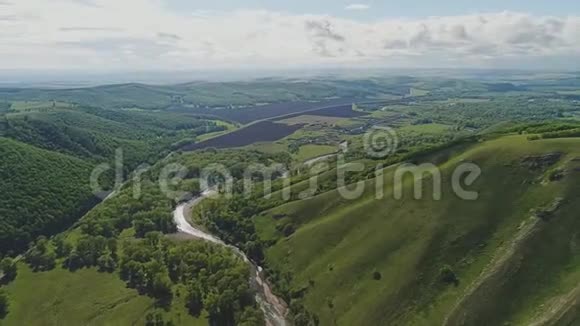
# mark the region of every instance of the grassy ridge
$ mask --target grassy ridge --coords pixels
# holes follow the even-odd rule
[[[505,137],[484,143],[440,165],[443,175],[443,200],[437,202],[431,198],[413,200],[411,189],[412,180],[405,179],[404,200],[394,201],[392,193],[393,171],[385,171],[385,200],[375,200],[372,190],[354,202],[342,200],[336,191],[322,194],[312,199],[288,204],[277,208],[256,221],[262,237],[268,240],[279,239],[267,254],[269,263],[283,275],[287,273],[294,275],[289,285],[291,293],[305,293],[303,301],[307,307],[319,315],[322,325],[378,324],[383,325],[425,325],[442,324],[455,308],[459,315],[469,314],[471,325],[501,324],[505,322],[525,324],[545,314],[538,306],[570,291],[566,285],[580,281],[580,253],[576,245],[578,222],[573,216],[580,204],[573,200],[577,194],[580,175],[577,170],[580,165],[575,159],[580,157],[580,139],[557,139],[528,142],[525,137]],[[504,258],[509,262],[522,260],[521,264],[514,263],[509,273],[485,274],[492,262],[504,253],[523,223],[533,219],[531,211],[547,208],[559,197],[566,199],[552,221],[545,222],[512,256]],[[476,162],[484,172],[472,188],[479,190],[480,198],[476,201],[461,201],[453,194],[450,184],[451,173],[461,162]],[[554,166],[536,169],[522,163],[522,158],[557,151],[565,154]],[[291,237],[285,238],[276,231],[275,224],[290,222],[301,226]],[[440,281],[442,270],[448,266],[460,281],[456,286]],[[548,182],[550,172],[558,166],[567,172],[563,180]],[[471,301],[465,299],[473,286],[483,279],[485,285]],[[425,194],[431,194],[428,181]],[[450,319],[449,325],[461,324]],[[376,271],[380,280],[373,278]]]

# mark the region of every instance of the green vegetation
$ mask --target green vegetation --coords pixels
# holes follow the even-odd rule
[[[121,280],[113,274],[100,273],[93,269],[85,269],[72,273],[61,268],[57,268],[49,272],[35,273],[26,266],[20,265],[18,278],[11,284],[7,286],[6,290],[10,298],[9,314],[1,324],[6,325],[38,325],[42,323],[51,324],[82,325],[91,323],[97,325],[101,325],[114,323],[123,324],[143,323],[146,311],[154,309],[152,299],[139,295],[136,290],[126,288]]]
[[[580,90],[569,90],[565,91],[558,91],[559,94],[566,95],[580,95]]]
[[[223,121],[216,120],[215,123],[215,127],[217,127],[213,129],[222,128],[224,128],[224,130],[211,132],[206,134],[203,134],[197,137],[196,140],[197,142],[201,142],[209,139],[214,138],[229,132],[236,130],[237,126],[231,123]]]
[[[410,91],[410,96],[412,97],[416,97],[425,96],[429,95],[430,92],[426,90],[415,88],[411,88]]]
[[[336,191],[321,194],[313,198],[280,206],[257,218],[258,231],[265,241],[277,243],[267,251],[266,260],[273,269],[272,279],[287,297],[304,303],[307,308],[318,315],[322,324],[334,322],[347,325],[354,323],[377,324],[442,324],[447,316],[451,326],[454,316],[469,316],[469,324],[506,323],[527,324],[548,311],[533,308],[569,291],[561,280],[580,282],[580,252],[570,246],[578,225],[573,213],[579,208],[574,198],[578,190],[577,159],[580,155],[578,139],[562,139],[528,142],[525,137],[505,137],[475,146],[463,154],[456,155],[440,165],[443,172],[443,200],[437,201],[430,197],[432,189],[430,178],[425,179],[425,199],[411,200],[412,178],[405,179],[405,200],[392,200],[393,169],[385,171],[385,200],[374,200],[374,180],[367,181],[367,194],[354,202],[342,200]],[[478,201],[464,201],[455,196],[448,181],[454,168],[463,161],[478,163],[484,173],[472,188],[480,192]],[[542,183],[547,167],[537,170],[522,162],[541,159],[540,155],[553,152],[564,153],[558,161],[551,163],[568,172],[560,182]],[[549,222],[534,222],[539,218],[530,216],[530,210],[542,210],[561,197],[562,203]],[[522,234],[522,226],[528,223],[536,225],[532,234]],[[281,227],[290,223],[297,228],[289,237]],[[523,266],[516,265],[519,255],[523,255]],[[512,271],[496,270],[495,263]],[[540,244],[552,243],[560,249],[553,252],[554,247]],[[376,271],[381,275],[378,284]],[[522,243],[513,242],[522,237]],[[332,307],[325,303],[332,300]],[[509,251],[518,248],[514,254]]]
[[[333,125],[341,123],[347,119],[339,117],[329,117],[310,115],[306,114],[300,116],[286,119],[277,121],[279,122],[291,125],[300,124],[320,124]]]
[[[63,102],[45,101],[47,102],[31,101],[16,101],[11,103],[10,108],[11,110],[21,112],[25,112],[47,110],[53,109],[68,108],[72,108],[73,106],[72,104]]]
[[[299,162],[303,162],[310,159],[321,156],[337,152],[338,148],[337,146],[319,145],[305,145],[300,147],[298,152],[295,156],[295,159]]]
[[[8,287],[10,300],[19,303],[13,309],[9,309],[7,320],[38,324],[43,320],[42,310],[30,315],[27,311],[39,300],[57,300],[46,308],[53,313],[59,313],[55,318],[73,323],[84,323],[106,324],[118,320],[130,323],[160,319],[167,323],[186,325],[191,324],[241,324],[254,320],[258,326],[262,322],[248,284],[249,274],[248,266],[230,250],[201,242],[190,242],[173,241],[162,233],[175,233],[175,228],[171,216],[173,201],[165,197],[154,184],[146,179],[142,187],[143,197],[136,200],[133,196],[133,185],[127,185],[121,193],[101,204],[91,211],[79,222],[77,227],[66,234],[57,236],[50,241],[43,237],[38,239],[24,257],[28,267],[21,266],[17,277]],[[46,293],[31,293],[29,285],[52,281]],[[84,292],[96,286],[100,288],[87,297]],[[95,304],[102,307],[105,313],[96,315]],[[36,281],[31,284],[23,284],[32,278]],[[122,285],[123,280],[129,289]]]
[[[576,79],[503,78],[499,81],[420,77],[387,77],[358,80],[267,81],[218,83],[202,82],[168,86],[116,85],[74,90],[0,89],[0,191],[0,255],[0,325],[70,324],[75,325],[264,325],[264,319],[254,297],[249,265],[229,248],[193,240],[177,233],[171,214],[176,205],[200,193],[202,170],[217,163],[233,176],[233,196],[205,200],[192,211],[192,221],[244,252],[261,266],[277,294],[290,304],[289,320],[295,325],[528,325],[534,323],[573,325],[580,320],[577,312],[580,295],[579,207],[580,129]],[[182,152],[183,146],[225,134],[238,126],[215,119],[244,110],[261,110],[261,104],[289,101],[321,101],[336,97],[355,100],[358,114],[340,118],[305,114],[282,121],[305,126],[279,141],[249,145],[243,149]],[[141,186],[129,181],[113,196],[99,205],[89,190],[88,176],[95,165],[114,162],[117,148],[122,148],[125,177],[143,163],[154,165],[140,176]],[[364,170],[346,173],[346,184],[365,183],[365,193],[355,200],[345,200],[337,187],[337,173],[347,166],[334,167],[337,157],[318,170],[318,184],[308,195],[310,171],[302,163],[308,159],[335,152],[343,141],[350,142],[344,160],[364,164]],[[403,198],[395,201],[393,185],[397,169],[406,163],[433,163],[442,171],[442,200],[433,198],[433,175],[422,175],[424,198],[413,199],[413,177],[408,173],[402,181]],[[384,158],[368,158],[361,136],[374,126],[393,127],[399,140],[397,151]],[[456,167],[466,163],[475,163],[483,173],[474,184],[462,185],[480,196],[474,201],[459,199],[451,182]],[[176,193],[170,198],[162,192],[157,181],[163,167],[173,162],[188,168],[184,180],[172,185]],[[223,192],[224,175],[210,173],[209,184]],[[252,165],[252,191],[246,196],[243,177]],[[263,196],[265,178],[271,178],[273,194],[268,198]],[[376,200],[376,181],[382,181],[383,199]],[[112,186],[112,172],[102,176],[102,184]],[[290,182],[289,200],[284,199],[284,182]]]
[[[52,235],[69,227],[99,201],[94,197],[89,186],[91,172],[96,165],[102,163],[113,163],[114,159],[122,160],[123,172],[126,176],[141,164],[154,162],[168,153],[178,140],[190,138],[224,127],[217,123],[182,114],[132,111],[127,112],[75,106],[56,103],[47,110],[44,103],[34,102],[16,103],[17,113],[0,114],[0,161],[2,166],[0,177],[3,181],[0,186],[3,195],[0,201],[0,214],[3,218],[0,224],[0,254],[22,252],[37,235]],[[100,181],[104,186],[111,187],[112,171],[108,171]]]
[[[403,133],[407,132],[414,133],[425,133],[436,134],[443,133],[449,131],[450,127],[451,126],[440,124],[426,123],[428,124],[418,124],[402,127],[398,130]]]
[[[5,138],[0,138],[0,180],[0,191],[3,195],[0,199],[0,247],[3,254],[12,251],[21,251],[27,247],[30,241],[40,234],[53,233],[63,230],[74,222],[97,202],[90,192],[88,180],[92,166],[85,161],[63,154],[48,151]]]

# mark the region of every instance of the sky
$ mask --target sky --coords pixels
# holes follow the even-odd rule
[[[357,68],[466,68],[580,70],[580,1],[512,0],[469,1],[465,0],[346,1],[342,0],[214,0],[210,1],[188,0],[0,0],[0,69],[103,71],[116,72],[129,71],[217,69],[305,69],[322,67]]]

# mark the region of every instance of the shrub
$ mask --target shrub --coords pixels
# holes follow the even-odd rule
[[[459,284],[459,280],[452,268],[449,266],[445,266],[441,269],[440,274],[440,280],[445,283],[448,284],[453,284],[456,286],[460,285]]]

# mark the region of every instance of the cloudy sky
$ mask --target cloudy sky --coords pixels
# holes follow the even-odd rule
[[[353,1],[331,0],[213,0],[209,1],[187,0],[0,0],[0,69],[70,69],[96,71],[256,68],[360,67],[407,68],[446,68],[450,67],[491,68],[580,69],[580,0],[497,0],[473,1],[457,0]]]

